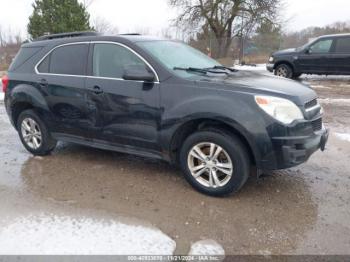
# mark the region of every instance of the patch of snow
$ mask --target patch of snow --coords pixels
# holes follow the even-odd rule
[[[350,142],[350,134],[348,133],[335,133],[335,136],[340,139],[346,141]]]
[[[236,65],[232,68],[239,70],[246,71],[267,71],[266,66],[266,64],[257,64],[256,66],[242,65]]]
[[[331,88],[326,86],[320,85],[311,85],[312,88],[319,89],[331,89]]]
[[[0,91],[0,102],[4,100],[4,93]]]
[[[326,81],[331,80],[350,80],[350,77],[347,75],[331,75],[325,76],[327,75],[302,75],[302,77],[300,78],[307,80],[315,80],[319,81],[326,80]]]
[[[268,250],[259,250],[258,253],[259,255],[266,256],[271,256],[272,254],[272,252]]]
[[[350,99],[340,98],[327,98],[323,99],[319,99],[320,104],[321,103],[328,104],[350,104]]]
[[[49,216],[41,214],[15,218],[9,225],[5,226],[0,229],[0,254],[9,255],[68,255],[66,254],[75,255],[131,255],[172,255],[176,247],[176,243],[170,238],[157,229],[138,225],[133,225],[125,224],[115,221],[96,220],[88,218],[80,217],[74,218],[66,216]]]
[[[195,243],[191,245],[191,249],[190,250],[189,255],[204,255],[221,256],[225,256],[225,252],[222,246],[215,241],[213,240],[208,240],[203,240],[196,242]]]

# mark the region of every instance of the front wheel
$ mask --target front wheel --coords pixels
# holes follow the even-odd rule
[[[293,70],[289,65],[285,64],[281,64],[277,66],[274,73],[277,76],[287,78],[292,78],[293,76]]]
[[[193,134],[187,138],[182,147],[180,154],[180,163],[186,179],[195,189],[205,194],[213,196],[221,196],[236,192],[246,183],[250,170],[250,161],[249,156],[245,147],[239,139],[233,135],[223,132],[205,131],[201,131]]]

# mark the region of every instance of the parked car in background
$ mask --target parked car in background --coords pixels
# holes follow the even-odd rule
[[[252,167],[264,170],[284,169],[304,163],[318,149],[324,150],[328,137],[328,131],[322,123],[322,109],[318,102],[316,93],[310,88],[297,82],[227,68],[197,50],[179,42],[134,35],[106,36],[82,33],[47,36],[30,43],[24,44],[9,69],[8,75],[3,78],[6,111],[25,148],[34,155],[47,155],[55,148],[57,141],[71,142],[104,149],[160,159],[179,165],[182,169],[186,179],[194,188],[208,195],[219,196],[238,191],[246,183]]]
[[[273,72],[275,75],[288,78],[296,78],[303,74],[334,75],[350,75],[350,34],[341,34],[339,35],[330,35],[322,36],[311,42],[301,47],[274,52],[269,59],[267,66],[268,71]]]

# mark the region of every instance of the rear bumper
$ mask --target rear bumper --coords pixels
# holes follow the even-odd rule
[[[309,136],[287,137],[274,137],[271,139],[274,150],[273,149],[273,154],[264,159],[262,169],[273,170],[280,169],[284,169],[296,166],[301,164],[305,162],[309,159],[312,154],[319,150],[324,151],[328,140],[329,130],[324,128],[322,130],[318,131],[313,134]]]
[[[273,72],[274,70],[274,64],[268,63],[266,66],[266,67],[269,72]]]
[[[10,103],[9,98],[6,93],[4,99],[4,104],[7,114],[12,125],[15,127],[15,125],[13,121],[12,114],[12,112],[10,108]]]

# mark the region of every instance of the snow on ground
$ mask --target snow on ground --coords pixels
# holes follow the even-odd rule
[[[242,65],[236,65],[235,64],[234,69],[245,71],[267,71],[266,68],[266,64],[257,64],[256,66]]]
[[[325,80],[328,81],[333,81],[331,80],[339,81],[339,80],[343,81],[348,81],[350,80],[350,76],[348,75],[316,75],[310,74],[312,75],[307,75],[303,74],[302,77],[302,79],[306,80],[319,81]]]
[[[111,221],[97,220],[81,217],[74,218],[66,216],[48,216],[44,214],[15,218],[9,225],[0,228],[0,254],[29,255],[39,254],[44,255],[54,254],[61,255],[86,255],[91,254],[98,255],[102,254],[109,255],[172,255],[176,247],[176,243],[170,238],[157,229],[138,225],[132,225],[121,223],[117,221]]]
[[[4,93],[2,91],[2,82],[0,78],[0,101],[1,103],[4,99]]]
[[[336,137],[342,140],[350,142],[350,134],[348,133],[334,133]]]
[[[320,97],[319,101],[320,103],[327,104],[335,104],[350,105],[350,99],[340,98],[327,98],[321,99]]]
[[[191,245],[191,249],[190,250],[189,255],[204,255],[221,256],[225,256],[225,252],[222,246],[215,241],[213,240],[200,240],[202,241],[195,242],[195,243]]]
[[[321,85],[311,85],[312,88],[317,89],[331,89],[333,88]]]

